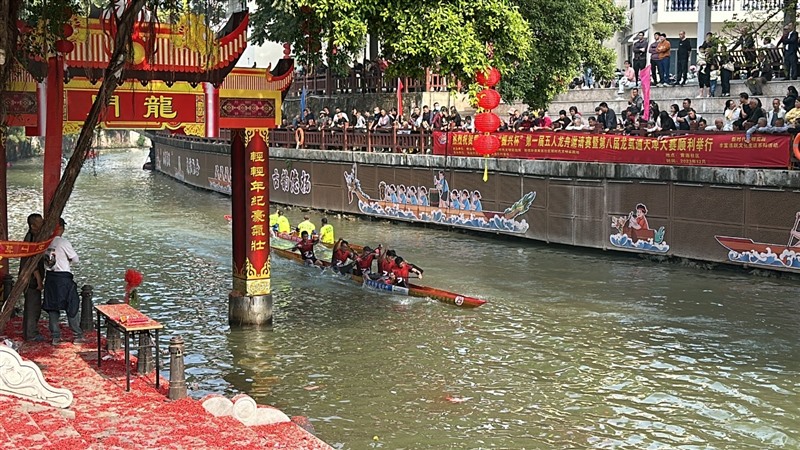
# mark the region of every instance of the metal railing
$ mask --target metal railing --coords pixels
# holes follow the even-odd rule
[[[300,96],[304,86],[308,94],[317,95],[328,95],[354,93],[388,93],[395,92],[398,86],[397,79],[384,76],[382,72],[360,71],[352,70],[348,76],[338,76],[327,70],[323,72],[304,75],[297,75],[289,91],[289,96]],[[424,76],[418,78],[406,77],[400,77],[404,92],[421,92],[448,91],[449,80],[446,76],[435,74],[428,69]],[[460,90],[460,83],[456,83],[456,88]]]
[[[270,131],[270,146],[274,147],[331,150],[345,150],[375,152],[408,153],[429,153],[432,149],[431,134],[423,131],[410,133],[404,133],[395,129],[383,131],[382,130],[372,131],[348,129],[344,130],[309,131],[303,130],[302,137],[297,130],[283,129],[276,129]]]
[[[698,5],[700,1],[706,1],[704,0],[667,0],[664,2],[665,8],[665,12],[689,12],[698,11]],[[712,11],[734,11],[735,9],[734,0],[720,0],[712,2]],[[774,2],[778,0],[766,0],[766,2]],[[755,2],[759,2],[763,0],[755,0]]]

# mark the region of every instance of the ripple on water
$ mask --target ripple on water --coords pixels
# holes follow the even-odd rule
[[[230,199],[182,186],[158,174],[139,171],[147,152],[103,153],[96,163],[97,176],[83,172],[65,213],[69,225],[66,235],[75,244],[83,263],[76,266],[77,282],[94,284],[96,302],[122,297],[124,270],[130,266],[144,273],[139,307],[167,325],[164,340],[179,334],[186,340],[186,364],[193,395],[246,392],[291,414],[309,415],[321,437],[341,449],[519,448],[536,449],[573,448],[798,448],[800,349],[795,333],[800,314],[795,304],[797,284],[790,280],[756,280],[735,272],[703,272],[611,254],[570,250],[521,241],[506,241],[374,221],[350,221],[329,217],[338,234],[356,242],[387,245],[426,268],[425,283],[490,299],[490,304],[472,311],[381,295],[276,258],[272,262],[275,321],[269,328],[231,330],[227,324],[227,294],[230,289],[230,228],[222,216],[230,212]],[[22,237],[25,216],[40,206],[41,161],[19,162],[9,172],[10,235]],[[286,214],[294,224],[302,213],[289,209]]]

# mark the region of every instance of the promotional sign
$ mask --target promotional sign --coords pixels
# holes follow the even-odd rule
[[[736,167],[785,168],[789,166],[791,136],[787,134],[754,134],[747,143],[744,133],[701,133],[659,138],[574,132],[538,132],[534,133],[496,133],[501,142],[500,150],[494,155],[499,158],[542,159],[572,161],[592,161],[610,163]],[[471,145],[476,134],[456,132],[433,132],[434,154],[454,156],[478,156]]]

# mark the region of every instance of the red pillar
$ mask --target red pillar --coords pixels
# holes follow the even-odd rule
[[[269,188],[268,167],[269,150],[268,145],[268,129],[234,129],[231,134],[232,204],[232,222],[233,290],[229,297],[229,324],[234,325],[259,325],[272,322],[272,302],[270,280]]]
[[[59,55],[48,59],[48,72],[46,88],[47,107],[46,111],[44,167],[43,178],[43,189],[44,211],[46,211],[52,199],[61,176],[62,147],[63,130],[64,96],[63,61]]]
[[[206,82],[204,84],[206,119],[206,137],[219,137],[220,128],[219,125],[220,110],[219,101],[219,88],[215,87],[212,83]]]
[[[7,203],[7,176],[6,143],[6,135],[0,127],[0,240],[8,240],[8,226]],[[5,278],[9,273],[8,262],[7,260],[0,263],[0,278]],[[3,293],[3,299],[7,299],[8,293],[4,288]]]

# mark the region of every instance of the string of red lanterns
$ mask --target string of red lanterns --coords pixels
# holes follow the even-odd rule
[[[487,71],[479,71],[475,76],[476,82],[483,87],[476,97],[480,112],[476,114],[474,122],[476,132],[481,133],[474,138],[473,143],[473,147],[477,153],[483,156],[488,160],[488,157],[498,151],[500,147],[500,141],[495,134],[501,123],[499,116],[491,111],[499,105],[501,99],[499,94],[494,88],[500,81],[501,75],[498,69],[494,67],[490,67]],[[484,182],[488,181],[488,161],[485,161]]]

